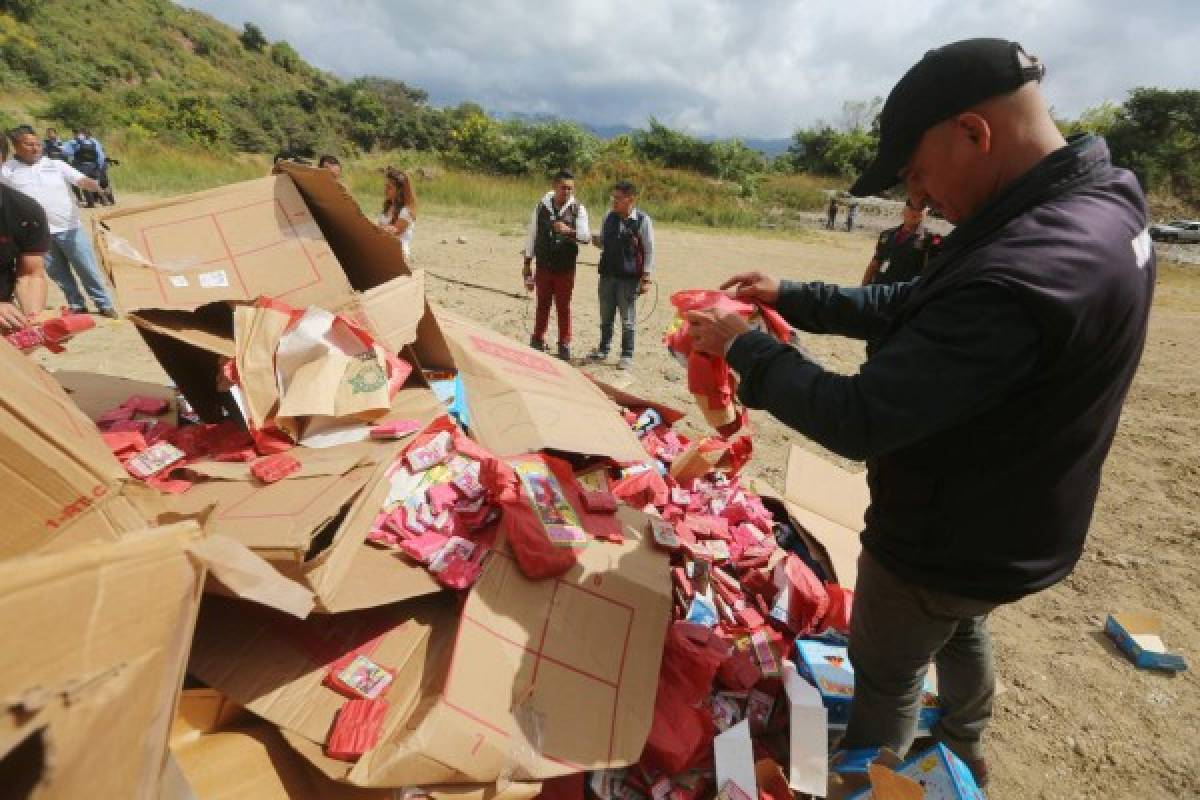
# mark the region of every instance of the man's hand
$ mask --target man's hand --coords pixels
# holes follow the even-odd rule
[[[561,221],[555,221],[552,225],[552,230],[559,235],[574,235],[575,232],[573,228]]]
[[[102,191],[102,188],[97,180],[85,177],[79,180],[76,185],[77,187],[86,191],[97,192]]]
[[[776,279],[763,273],[755,271],[736,274],[727,280],[719,287],[723,290],[727,290],[735,298],[757,301],[772,306],[777,303],[780,289],[780,282]]]
[[[28,327],[30,323],[20,309],[14,304],[10,302],[2,302],[0,305],[0,325],[3,329],[4,333],[11,333]]]
[[[734,312],[719,309],[688,312],[689,333],[694,349],[702,353],[719,357],[724,357],[732,340],[738,336],[751,330],[750,326],[742,316]]]
[[[652,280],[648,277],[643,276],[640,280],[638,290],[638,295],[643,295],[647,293],[652,282]]]

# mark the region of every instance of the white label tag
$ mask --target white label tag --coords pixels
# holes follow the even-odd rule
[[[202,288],[226,288],[230,285],[227,274],[224,270],[211,271],[213,272],[202,273],[198,275],[198,282]]]
[[[1153,244],[1148,229],[1143,229],[1135,238],[1131,240],[1131,244],[1136,260],[1137,267],[1143,270],[1148,262],[1153,251]]]
[[[168,277],[171,285],[177,288],[187,288],[189,285],[189,281],[185,276],[179,275],[173,275]]]

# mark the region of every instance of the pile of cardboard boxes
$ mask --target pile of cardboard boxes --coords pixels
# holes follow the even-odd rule
[[[428,379],[436,374],[457,376],[474,441],[500,455],[551,451],[624,463],[645,461],[646,452],[617,407],[628,399],[568,366],[427,304],[422,274],[409,272],[398,241],[376,230],[329,172],[288,165],[280,175],[100,216],[95,235],[119,302],[175,386],[169,387],[84,372],[47,372],[18,351],[0,344],[6,387],[0,400],[0,470],[9,488],[0,500],[7,523],[0,531],[0,699],[0,785],[22,797],[377,798],[423,795],[468,800],[533,798],[549,779],[637,764],[649,735],[673,600],[668,554],[654,543],[650,517],[627,507],[617,513],[624,542],[594,541],[579,552],[576,565],[558,578],[530,581],[499,542],[469,592],[446,592],[424,568],[367,541],[403,442],[384,438],[287,451],[299,466],[283,479],[264,484],[243,462],[204,460],[187,465],[195,481],[184,492],[166,494],[135,479],[114,456],[95,423],[132,396],[165,399],[168,417],[178,416],[180,397],[203,420],[218,421],[229,405],[220,388],[225,365],[238,357],[234,309],[266,295],[297,309],[315,307],[345,316],[413,368],[386,417],[429,424],[447,412]],[[857,525],[865,498],[863,482],[797,450],[780,503],[842,584],[853,585]],[[348,702],[328,681],[333,667],[358,655],[385,674],[371,736],[353,760],[332,755],[328,740]],[[792,723],[808,733],[792,743],[792,769],[814,793],[824,778],[825,716],[791,670]]]

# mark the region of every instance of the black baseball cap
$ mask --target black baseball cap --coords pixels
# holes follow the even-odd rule
[[[989,98],[1016,90],[1029,81],[1042,79],[1046,70],[1038,59],[1027,55],[1019,43],[1001,39],[977,38],[958,41],[930,51],[900,79],[889,95],[880,114],[880,141],[876,157],[850,189],[850,193],[857,196],[877,194],[893,186],[925,131],[937,124]]]

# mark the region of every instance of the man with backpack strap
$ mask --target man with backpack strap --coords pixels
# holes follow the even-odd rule
[[[535,326],[529,345],[540,351],[546,351],[545,337],[548,327],[551,304],[556,307],[558,331],[557,357],[565,361],[570,361],[571,323],[571,303],[579,245],[591,239],[586,208],[574,197],[575,183],[573,174],[564,168],[554,175],[553,189],[546,193],[534,210],[527,235],[522,273],[528,290],[536,290]],[[536,272],[531,271],[531,265],[536,259]]]
[[[604,361],[608,358],[616,313],[620,313],[622,325],[620,369],[632,369],[635,340],[637,297],[646,292],[651,282],[654,264],[654,247],[653,224],[650,217],[635,207],[637,192],[632,182],[621,180],[612,187],[612,208],[604,220],[600,234],[593,238],[593,243],[602,248],[599,266],[598,294],[601,322],[601,343],[587,356],[590,361]]]

